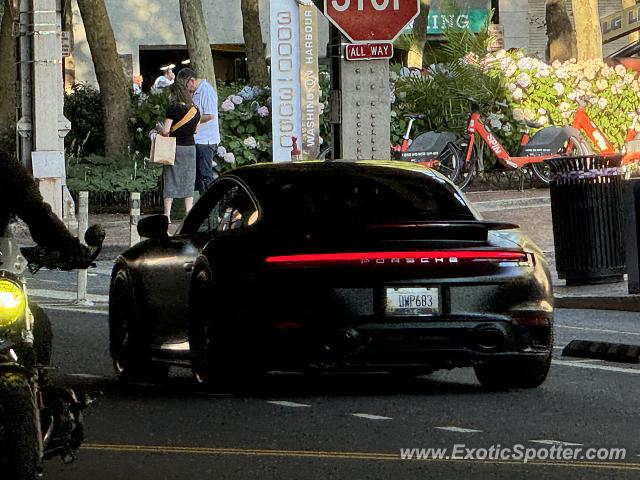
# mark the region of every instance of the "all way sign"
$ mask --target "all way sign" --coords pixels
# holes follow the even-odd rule
[[[352,61],[361,60],[384,59],[392,58],[394,52],[392,43],[377,43],[373,44],[369,43],[358,43],[354,44],[347,44],[345,54],[347,60]]]

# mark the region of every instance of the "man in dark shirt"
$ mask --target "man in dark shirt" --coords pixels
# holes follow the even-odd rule
[[[53,212],[50,206],[44,202],[35,179],[30,174],[23,165],[9,155],[0,151],[0,236],[5,235],[9,222],[14,215],[20,218],[28,225],[32,238],[38,245],[56,253],[65,260],[63,265],[69,269],[80,268],[86,268],[91,262],[91,251],[69,232],[64,224]]]

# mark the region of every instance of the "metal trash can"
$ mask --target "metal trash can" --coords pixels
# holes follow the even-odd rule
[[[590,156],[563,157],[555,158],[546,161],[556,176],[550,186],[556,269],[560,278],[565,279],[567,285],[582,285],[621,282],[626,269],[623,212],[623,191],[624,171],[621,167],[621,156]]]

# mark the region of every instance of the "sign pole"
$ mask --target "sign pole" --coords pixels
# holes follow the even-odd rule
[[[391,108],[388,58],[392,55],[392,43],[402,31],[419,14],[420,0],[324,0],[324,13],[332,24],[331,44],[333,91],[331,97],[332,121],[334,125],[334,158],[353,160],[383,160],[390,158],[390,114]]]
[[[17,128],[20,138],[20,152],[22,162],[32,169],[33,176],[40,180],[39,185],[43,198],[51,205],[53,212],[69,224],[75,223],[75,213],[72,199],[66,187],[66,176],[64,156],[64,138],[70,129],[70,122],[64,117],[63,108],[64,102],[62,74],[61,19],[61,3],[57,0],[20,0],[20,70],[23,86],[21,90],[20,117]]]
[[[342,34],[334,25],[330,24],[330,37],[329,52],[331,63],[330,80],[331,84],[330,89],[330,113],[331,111],[330,121],[332,125],[332,158],[337,159],[343,158],[342,145],[342,120],[341,116],[342,108],[341,90],[342,78]]]
[[[390,104],[389,63],[388,59],[353,62],[347,61],[343,55],[340,59],[340,101],[341,121],[339,131],[341,150],[341,158],[350,160],[377,159],[389,159],[390,145]]]

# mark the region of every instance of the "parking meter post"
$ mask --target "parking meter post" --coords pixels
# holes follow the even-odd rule
[[[140,237],[137,230],[137,226],[139,221],[140,216],[140,212],[141,194],[138,192],[132,192],[130,195],[130,247],[136,244],[140,241]]]
[[[638,252],[640,244],[640,179],[630,179],[625,181],[624,190],[624,209],[625,243],[626,260],[628,281],[628,294],[634,294],[640,293],[640,257]]]
[[[83,243],[85,234],[88,228],[88,209],[89,195],[87,191],[79,191],[78,212],[78,237]],[[78,270],[77,277],[77,297],[76,304],[81,305],[88,306],[93,304],[87,298],[87,290],[88,278],[87,269],[82,270]]]

